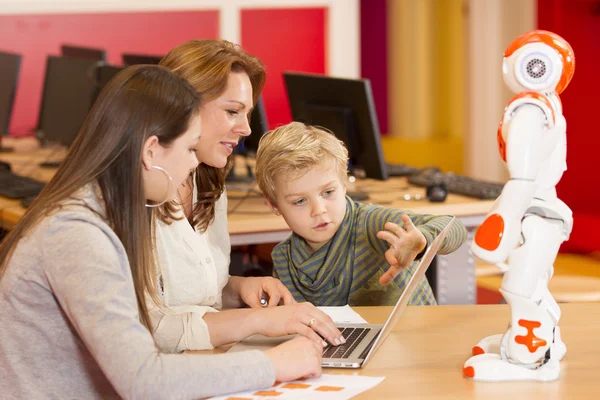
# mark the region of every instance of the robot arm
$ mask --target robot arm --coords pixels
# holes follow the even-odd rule
[[[517,246],[521,239],[521,222],[524,215],[530,205],[536,190],[535,182],[540,164],[547,155],[544,146],[539,145],[547,131],[547,117],[543,109],[532,103],[524,103],[514,110],[511,117],[503,124],[501,133],[503,138],[506,154],[506,161],[510,175],[510,179],[504,187],[501,194],[492,207],[486,219],[478,230],[471,248],[476,256],[487,262],[500,265],[507,257],[509,252]]]

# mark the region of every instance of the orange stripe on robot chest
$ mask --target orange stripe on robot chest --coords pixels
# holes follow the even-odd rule
[[[515,342],[519,344],[525,345],[531,353],[534,353],[538,348],[546,345],[547,341],[536,336],[533,332],[534,328],[539,328],[541,325],[541,323],[537,321],[524,320],[522,319],[518,321],[519,326],[521,326],[527,329],[527,334],[524,336],[515,336]]]
[[[500,244],[504,230],[504,219],[498,214],[489,215],[476,232],[474,240],[478,246],[485,250],[492,251],[497,249]]]

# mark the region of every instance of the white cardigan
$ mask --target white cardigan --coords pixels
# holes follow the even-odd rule
[[[222,306],[222,292],[229,279],[229,268],[231,248],[227,222],[227,198],[225,192],[216,203],[214,221],[204,233],[196,232],[185,217],[168,225],[158,221],[156,229],[156,241],[159,267],[162,278],[162,287],[158,291],[164,307],[157,307],[152,300],[148,299],[155,340],[163,351],[176,352],[187,350],[212,349],[207,324],[203,320],[204,313],[215,312]],[[196,187],[193,189],[193,204],[197,202]],[[185,216],[180,208],[178,216]]]

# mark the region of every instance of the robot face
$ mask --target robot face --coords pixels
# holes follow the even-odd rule
[[[505,53],[503,63],[504,80],[508,87],[516,93],[524,91],[532,91],[545,93],[556,92],[560,94],[568,84],[573,76],[575,59],[570,45],[558,35],[545,31],[532,31],[521,36],[511,43]]]

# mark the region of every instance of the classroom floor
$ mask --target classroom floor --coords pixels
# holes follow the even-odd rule
[[[584,281],[586,286],[586,290],[593,290],[600,293],[600,253],[593,253],[588,255],[572,254],[559,254],[555,263],[555,269],[553,283],[558,283],[560,278],[567,277],[590,277],[590,279]],[[477,268],[477,304],[498,304],[504,300],[498,290],[501,284],[502,276],[498,274],[490,275],[491,273],[495,273],[492,267],[479,262]]]

